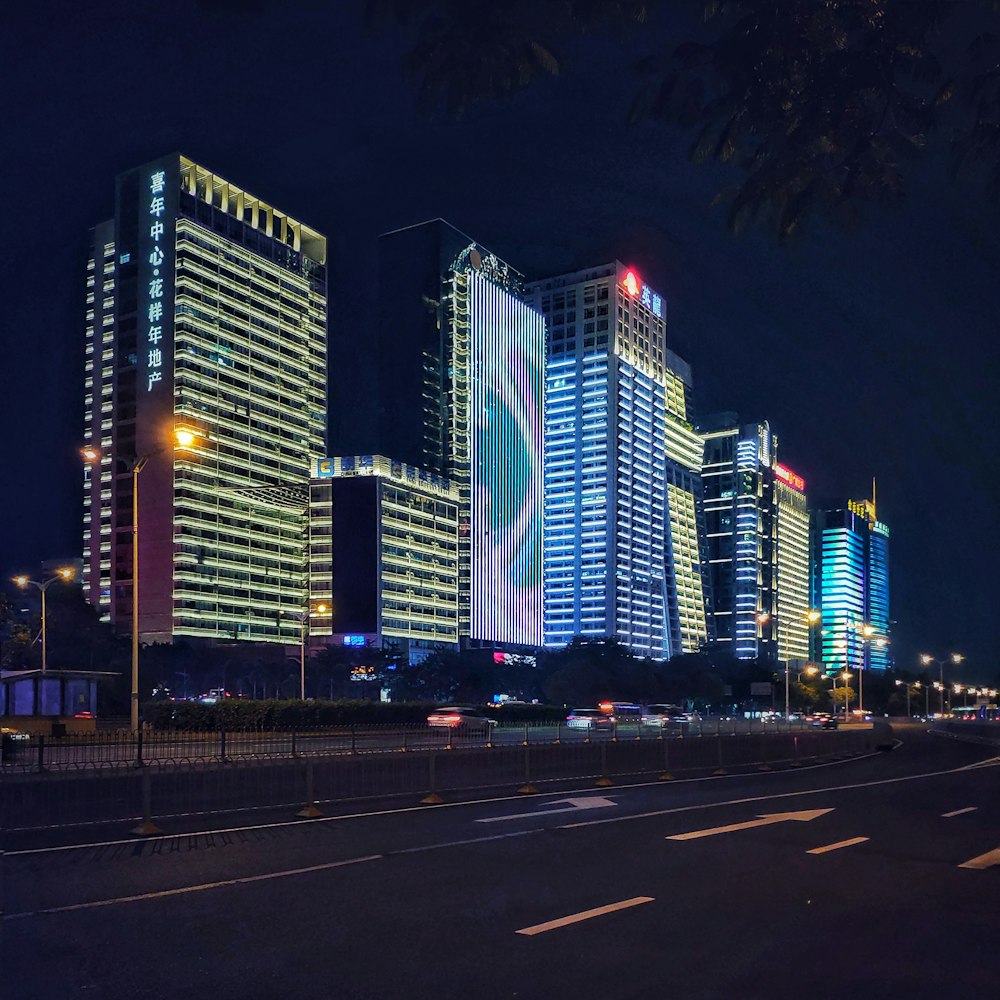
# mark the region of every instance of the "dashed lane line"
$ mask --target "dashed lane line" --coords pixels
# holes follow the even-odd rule
[[[526,936],[532,936],[591,919],[654,901],[654,897],[639,896],[611,904],[587,910],[517,930],[516,934]]]
[[[870,837],[860,836],[831,844],[811,849],[805,852],[811,855],[819,855],[869,841]]]
[[[941,818],[952,818],[961,815],[976,811],[978,807],[965,807],[941,814]]]

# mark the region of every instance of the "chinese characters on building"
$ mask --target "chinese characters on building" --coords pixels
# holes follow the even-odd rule
[[[164,225],[161,218],[165,212],[165,171],[157,171],[151,175],[149,187],[150,199],[148,216],[150,224],[149,231],[153,246],[148,258],[151,268],[148,286],[148,295],[146,347],[147,355],[146,363],[147,391],[151,391],[154,385],[162,380],[164,359],[161,344],[163,336],[164,305],[163,301],[164,281],[161,271],[165,258],[161,242],[164,235]]]

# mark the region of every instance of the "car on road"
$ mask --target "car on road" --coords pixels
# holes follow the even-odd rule
[[[440,707],[428,715],[427,724],[432,727],[439,728],[444,728],[461,733],[489,733],[496,724],[496,720],[488,717],[479,708],[456,706]]]
[[[680,706],[665,704],[648,705],[641,717],[641,724],[648,727],[661,728],[670,724],[685,724],[689,722],[688,716]]]
[[[817,713],[808,717],[809,724],[814,728],[818,728],[830,730],[837,729],[839,724],[837,718],[827,713]]]
[[[566,726],[571,729],[580,729],[588,731],[611,731],[614,727],[614,721],[598,708],[574,708],[566,718]]]

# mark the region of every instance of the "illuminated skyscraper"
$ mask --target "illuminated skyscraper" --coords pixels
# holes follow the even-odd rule
[[[169,641],[178,636],[297,643],[305,599],[305,512],[311,463],[325,451],[327,302],[325,236],[180,154],[172,154],[117,177],[114,218],[95,227],[87,272],[86,443],[97,458],[84,472],[84,551],[86,592],[103,616],[122,628],[131,627],[133,467],[139,462],[139,629],[142,641]],[[176,430],[185,431],[188,447],[175,450]]]
[[[705,637],[704,597],[699,550],[700,441],[688,421],[689,366],[666,349],[665,303],[662,296],[640,281],[635,271],[617,262],[534,282],[529,286],[535,305],[545,314],[549,329],[546,410],[545,565],[545,644],[562,647],[575,636],[617,636],[638,654],[660,658],[696,649]]]
[[[777,615],[775,623],[778,660],[783,663],[808,660],[810,653],[810,638],[811,626],[808,616],[810,609],[810,521],[804,479],[786,467],[774,461],[773,470],[777,523]]]
[[[542,641],[542,471],[545,328],[543,317],[524,301],[520,274],[480,245],[440,219],[383,235],[379,240],[378,451],[448,479],[459,491],[459,632],[463,641],[475,645],[540,645]]]
[[[777,508],[772,467],[777,441],[766,422],[740,425],[736,414],[722,413],[707,418],[698,425],[704,441],[703,479],[705,523],[713,605],[712,613],[716,641],[730,646],[735,657],[742,659],[777,658],[776,630],[778,610],[778,545]]]
[[[828,506],[812,513],[813,578],[813,603],[822,611],[822,634],[814,657],[822,660],[827,670],[886,669],[890,664],[889,527],[877,519],[874,499],[848,500],[845,506]]]

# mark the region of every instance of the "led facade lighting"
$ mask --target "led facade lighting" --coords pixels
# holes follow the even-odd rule
[[[86,413],[84,487],[85,590],[104,618],[123,628],[131,621],[131,466],[146,457],[139,499],[139,630],[143,641],[169,641],[177,636],[297,643],[305,598],[304,527],[310,465],[324,450],[326,398],[326,240],[320,233],[177,153],[118,176],[115,218],[95,227],[87,270]]]
[[[561,647],[577,636],[617,636],[637,653],[658,658],[697,649],[706,636],[700,541],[700,442],[688,423],[687,404],[690,388],[690,368],[666,348],[665,308],[662,296],[643,283],[635,270],[617,262],[532,283],[528,291],[549,327],[545,437],[545,643]]]

